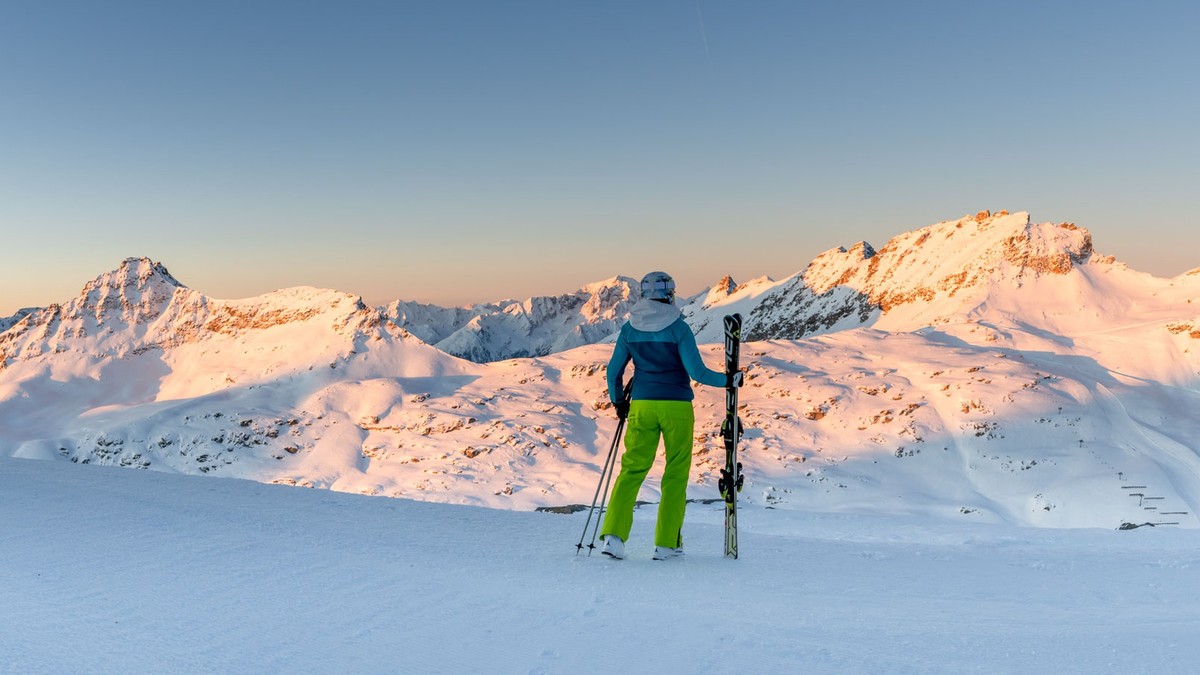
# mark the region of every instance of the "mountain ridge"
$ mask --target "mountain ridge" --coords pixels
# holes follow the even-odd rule
[[[522,301],[508,300],[465,307],[447,308],[426,304],[396,301],[386,306],[385,313],[393,322],[447,353],[476,362],[486,362],[545,355],[600,341],[618,330],[631,308],[637,282],[631,278],[619,276],[586,285],[574,292],[552,296],[536,296]]]
[[[760,330],[804,330],[800,338],[774,337],[746,342],[747,384],[743,392],[748,503],[806,511],[905,511],[905,495],[939,495],[931,515],[1049,527],[1107,527],[1146,521],[1200,527],[1200,459],[1195,444],[1200,424],[1190,412],[1200,405],[1200,319],[1190,302],[1200,290],[1197,273],[1159,280],[1097,254],[1086,231],[1063,224],[1030,224],[1026,214],[999,214],[949,221],[899,235],[877,250],[865,242],[819,255],[803,272],[779,281],[763,278],[740,284],[728,278],[680,304],[711,367],[720,363],[719,348],[708,337],[731,310],[756,318]],[[159,263],[131,258],[69,302],[29,314],[0,335],[0,455],[243,478],[360,493],[519,509],[587,502],[613,427],[604,375],[610,347],[589,343],[542,356],[476,363],[440,351],[353,295],[300,286],[237,302],[211,299],[177,282]],[[617,277],[593,286],[594,311],[583,296],[510,304],[504,316],[524,330],[546,319],[569,333],[583,316],[614,320],[632,281]],[[712,497],[719,471],[721,391],[696,388],[697,432],[690,497]],[[1159,499],[1153,512],[1129,495],[1130,484]]]
[[[745,317],[745,335],[751,340],[794,339],[878,323],[889,330],[910,330],[960,314],[978,313],[978,307],[964,307],[968,302],[985,303],[971,291],[987,288],[990,279],[1017,286],[1047,276],[1065,276],[1083,267],[1127,267],[1094,251],[1090,232],[1071,223],[1032,223],[1027,212],[985,211],[896,235],[878,250],[866,241],[831,249],[816,256],[805,269],[778,282],[764,276],[739,285],[729,275],[696,296],[679,300],[684,315],[701,342],[720,342],[721,315],[739,310]],[[389,321],[448,354],[480,363],[541,356],[612,339],[637,298],[637,280],[617,275],[563,294],[451,307],[399,300],[377,308],[381,321]],[[119,306],[136,316],[149,316],[175,293],[196,293],[173,278],[164,266],[144,258],[132,258],[87,284],[78,302],[98,312]],[[245,325],[255,303],[270,302],[292,291],[285,289],[253,298],[220,301],[197,294],[197,303],[221,306],[227,326]],[[301,318],[296,312],[263,310],[262,321]],[[10,329],[29,316],[44,316],[37,308],[4,320]],[[134,304],[125,295],[129,289],[139,289],[142,294]],[[925,271],[920,279],[905,273],[905,267]],[[961,242],[968,245],[949,256],[944,253]],[[1200,275],[1196,269],[1173,279]]]

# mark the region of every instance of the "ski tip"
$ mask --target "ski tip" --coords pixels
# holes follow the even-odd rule
[[[724,316],[724,329],[726,340],[728,346],[730,339],[734,342],[740,342],[741,338],[742,320],[740,313]]]

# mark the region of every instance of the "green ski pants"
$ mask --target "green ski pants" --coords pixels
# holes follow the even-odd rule
[[[602,536],[613,534],[628,542],[632,526],[634,504],[639,490],[654,461],[661,436],[665,449],[666,463],[661,482],[661,499],[658,510],[655,537],[656,546],[676,548],[682,546],[681,530],[685,514],[687,486],[691,464],[694,423],[694,411],[691,401],[668,401],[634,400],[630,405],[624,440],[625,448],[621,461],[621,469],[616,479],[602,527]]]

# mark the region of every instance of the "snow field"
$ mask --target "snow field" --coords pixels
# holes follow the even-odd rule
[[[1050,530],[883,515],[806,513],[749,506],[741,512],[741,560],[721,557],[720,505],[689,505],[683,561],[650,561],[654,505],[638,509],[626,561],[574,554],[586,514],[558,515],[375,498],[249,482],[0,458],[0,671],[17,673],[241,672],[596,673],[609,658],[624,672],[1009,672],[1191,672],[1200,652],[1194,637],[1200,629],[1200,532],[1174,528]]]

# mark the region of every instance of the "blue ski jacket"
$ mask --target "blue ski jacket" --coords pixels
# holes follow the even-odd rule
[[[726,383],[726,374],[707,368],[700,355],[694,335],[676,306],[653,301],[644,301],[635,305],[629,321],[623,325],[607,368],[607,376],[610,399],[615,403],[624,387],[624,371],[631,360],[634,365],[632,400],[666,400],[691,401],[695,397],[690,384],[692,380],[711,386],[724,387]]]

